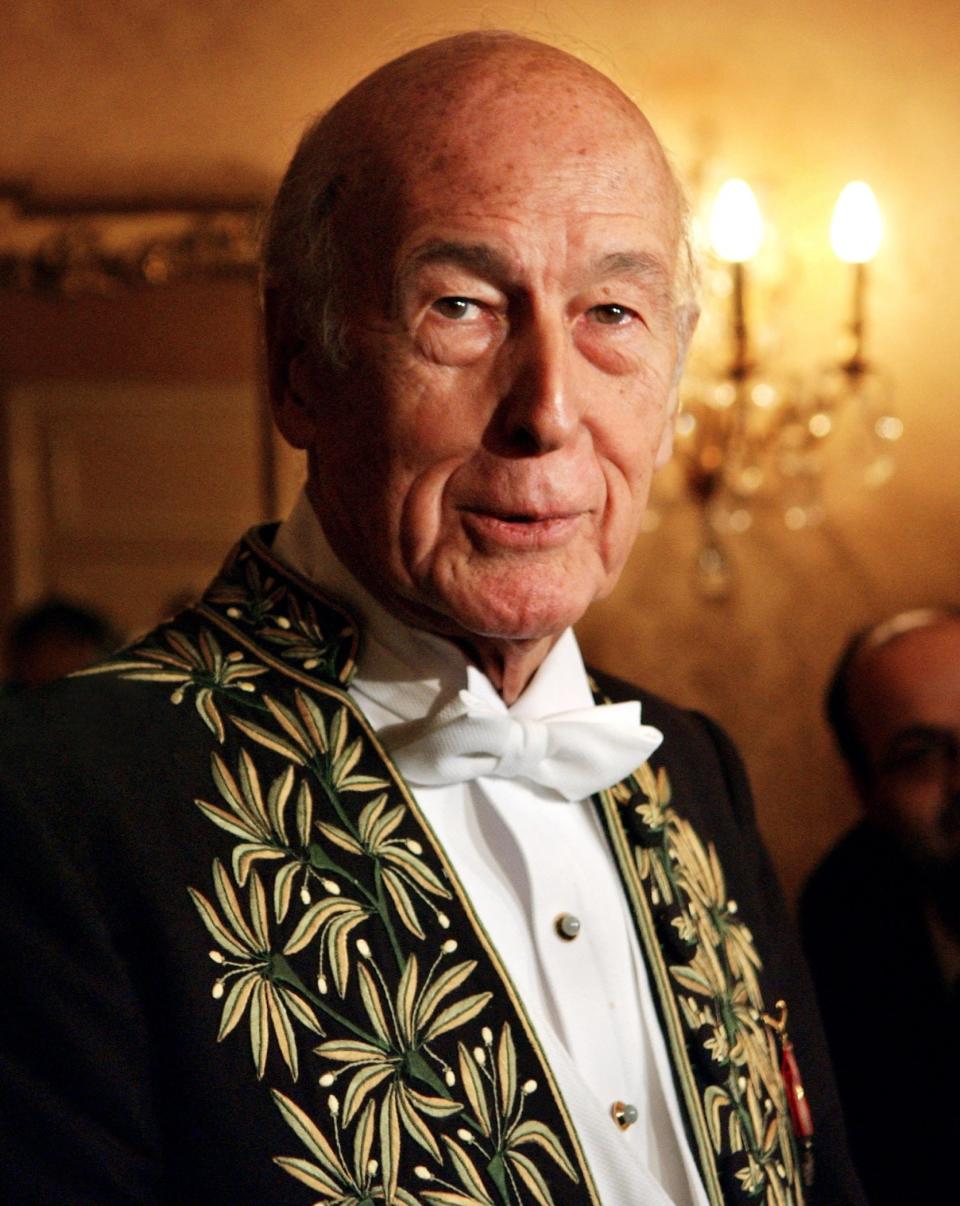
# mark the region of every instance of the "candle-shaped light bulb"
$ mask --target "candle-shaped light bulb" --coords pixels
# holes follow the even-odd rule
[[[875,256],[882,238],[883,224],[876,198],[869,185],[861,181],[854,181],[846,185],[841,192],[834,210],[830,231],[831,244],[836,255],[843,261],[853,264],[867,263]]]
[[[745,180],[735,178],[726,181],[720,189],[710,214],[709,227],[712,248],[719,257],[731,263],[743,263],[755,257],[763,238],[763,220],[753,192]]]

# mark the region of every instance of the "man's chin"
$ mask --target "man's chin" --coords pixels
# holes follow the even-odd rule
[[[460,639],[522,644],[531,644],[556,638],[580,619],[593,599],[584,598],[582,603],[568,590],[514,592],[481,592],[467,596],[444,600],[443,614],[455,626]]]
[[[577,623],[594,600],[608,593],[610,582],[596,551],[569,550],[572,555],[515,556],[500,558],[471,555],[458,548],[450,555],[437,554],[412,567],[408,565],[395,577],[391,588],[372,591],[381,603],[407,624],[462,642],[495,642],[522,645],[555,640],[563,631]]]

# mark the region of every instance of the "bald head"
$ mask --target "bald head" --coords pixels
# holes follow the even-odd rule
[[[674,225],[676,248],[671,284],[680,337],[685,343],[695,318],[694,279],[682,193],[656,137],[643,114],[613,82],[581,60],[548,45],[508,33],[486,32],[457,35],[409,52],[378,69],[350,90],[305,133],[278,192],[265,244],[264,279],[272,368],[277,372],[297,347],[311,344],[332,367],[348,361],[344,290],[359,276],[369,282],[371,267],[380,265],[380,284],[388,288],[382,266],[397,237],[393,222],[409,200],[409,190],[427,181],[472,184],[485,206],[508,194],[513,160],[542,159],[545,181],[558,155],[595,157],[609,176],[611,195],[640,187],[653,198]],[[498,158],[492,151],[499,143],[506,151]]]
[[[536,122],[538,135],[546,145],[563,136],[565,129],[578,129],[584,115],[589,123],[601,116],[614,137],[630,132],[636,140],[654,146],[666,176],[670,176],[653,131],[639,110],[612,81],[575,57],[542,43],[504,33],[470,33],[439,41],[411,52],[379,68],[349,92],[308,132],[303,149],[309,154],[328,155],[345,167],[348,161],[358,176],[381,167],[414,164],[419,168],[450,169],[445,153],[450,141],[478,121],[519,132],[531,120]]]
[[[875,771],[861,713],[879,695],[884,703],[890,698],[887,685],[879,692],[877,674],[883,675],[888,665],[890,647],[897,656],[905,649],[910,655],[918,643],[923,644],[932,629],[935,640],[941,630],[960,632],[960,607],[937,608],[923,607],[898,613],[853,634],[846,643],[834,667],[824,698],[824,713],[839,750],[863,793],[868,795]],[[908,684],[915,678],[923,678],[922,674],[911,675],[905,675]],[[903,641],[914,633],[919,640]],[[894,700],[894,709],[901,706],[899,700]],[[960,669],[955,673],[960,684]]]

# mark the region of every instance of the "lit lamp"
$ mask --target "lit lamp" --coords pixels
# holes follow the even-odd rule
[[[854,181],[844,186],[836,203],[830,229],[830,241],[835,254],[852,268],[852,302],[847,342],[840,364],[823,376],[818,394],[819,417],[829,431],[833,425],[833,415],[845,409],[857,413],[857,437],[866,440],[864,476],[868,484],[879,485],[892,474],[893,461],[887,447],[902,434],[903,424],[889,409],[889,387],[866,357],[866,296],[869,264],[876,255],[882,241],[883,223],[876,197],[869,185],[862,181]]]
[[[733,357],[730,368],[730,377],[735,380],[742,380],[750,371],[749,341],[745,307],[746,277],[745,265],[758,253],[763,237],[763,220],[753,192],[745,180],[735,178],[726,181],[720,189],[710,215],[709,230],[712,248],[718,257],[730,264],[732,279],[732,311]]]
[[[882,237],[882,220],[875,196],[869,185],[861,181],[854,181],[846,185],[841,192],[834,210],[830,230],[831,245],[837,257],[853,267],[853,296],[852,317],[850,325],[851,345],[850,356],[842,368],[851,373],[860,373],[867,367],[863,353],[864,345],[865,295],[868,263],[876,256]]]
[[[764,224],[754,194],[744,179],[730,179],[720,188],[709,217],[709,240],[715,256],[730,266],[730,353],[717,374],[688,388],[677,429],[679,459],[683,469],[687,492],[697,503],[701,521],[701,539],[695,567],[699,588],[708,597],[723,597],[729,588],[730,569],[720,531],[750,523],[749,513],[738,500],[755,492],[765,477],[760,461],[762,440],[757,439],[759,416],[763,427],[769,420],[762,407],[769,406],[774,396],[770,386],[755,377],[748,321],[748,264],[756,255],[763,240]]]

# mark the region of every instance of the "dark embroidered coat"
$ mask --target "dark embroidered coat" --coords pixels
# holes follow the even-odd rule
[[[599,1200],[577,1136],[531,1025],[449,862],[347,691],[359,637],[349,616],[277,565],[256,533],[241,544],[200,603],[91,673],[7,704],[0,718],[4,833],[0,893],[4,964],[1,1199],[21,1203],[337,1203],[442,1206],[591,1203]],[[710,722],[643,695],[644,719],[666,733],[661,756],[597,800],[645,951],[691,1143],[711,1202],[840,1203],[861,1201],[844,1155],[835,1100],[803,969],[759,836],[739,762],[725,737]],[[779,1070],[777,1043],[762,1015],[783,997],[818,1129],[816,1185],[804,1191]],[[637,695],[614,680],[602,680],[600,692]]]

